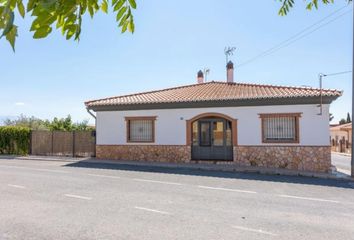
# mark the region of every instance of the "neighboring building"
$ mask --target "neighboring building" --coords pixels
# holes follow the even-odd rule
[[[345,123],[347,124],[337,125],[331,125],[330,130],[331,150],[335,152],[347,153],[351,153],[351,144],[352,128],[352,124],[350,123]]]
[[[85,103],[88,110],[96,111],[97,137],[97,143],[96,150],[97,158],[124,160],[134,160],[168,162],[199,162],[216,163],[228,161],[240,166],[259,166],[308,171],[327,172],[331,166],[331,149],[329,139],[329,104],[340,96],[342,92],[335,90],[323,90],[311,88],[264,85],[237,83],[233,83],[233,65],[230,61],[227,66],[227,82],[204,82],[202,73],[198,72],[198,84],[177,87],[160,90],[89,101]],[[321,98],[323,110],[321,116],[319,106]]]

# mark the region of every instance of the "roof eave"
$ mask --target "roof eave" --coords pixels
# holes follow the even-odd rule
[[[187,102],[177,102],[155,103],[124,104],[114,105],[98,105],[94,106],[86,105],[87,108],[97,112],[98,111],[115,111],[138,110],[161,109],[195,108],[220,107],[231,107],[252,106],[287,105],[316,104],[320,104],[320,97],[302,97],[300,98],[278,98],[256,99],[250,99],[228,100],[219,100]],[[329,104],[338,98],[340,96],[325,96],[322,100],[322,104]]]

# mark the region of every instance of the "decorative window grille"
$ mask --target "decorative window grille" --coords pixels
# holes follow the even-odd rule
[[[262,120],[263,142],[275,142],[294,143],[298,142],[299,138],[298,133],[298,115],[293,115],[287,114],[289,115],[270,116],[272,115],[265,116],[261,116]]]
[[[127,123],[128,142],[154,142],[154,119],[129,119]]]

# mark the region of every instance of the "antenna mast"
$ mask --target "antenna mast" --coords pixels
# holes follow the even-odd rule
[[[236,50],[236,47],[225,47],[224,52],[224,53],[226,57],[226,64],[227,64],[229,60],[228,61],[229,56],[232,56],[234,51]]]

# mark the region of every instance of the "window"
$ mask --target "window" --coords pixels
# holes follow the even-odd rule
[[[260,114],[262,121],[262,143],[299,143],[299,117],[302,115],[298,113],[291,114]]]
[[[154,142],[155,140],[155,132],[154,134],[155,127],[155,123],[156,117],[126,117],[127,131],[127,142]]]

